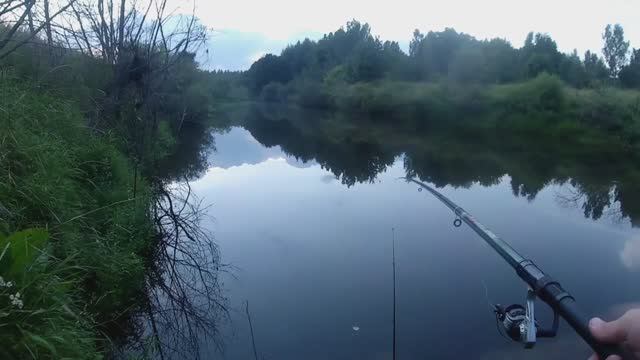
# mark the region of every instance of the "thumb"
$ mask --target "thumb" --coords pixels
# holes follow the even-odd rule
[[[626,328],[623,323],[622,318],[620,319],[609,322],[606,322],[597,317],[590,320],[589,325],[590,330],[594,337],[599,340],[606,343],[620,343],[625,341],[627,336],[627,332]]]

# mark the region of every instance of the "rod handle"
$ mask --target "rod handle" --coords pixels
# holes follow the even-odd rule
[[[540,299],[546,303],[565,320],[594,351],[602,360],[606,360],[610,355],[617,355],[623,360],[640,360],[633,352],[620,344],[610,344],[604,343],[596,339],[592,334],[589,328],[589,318],[583,314],[578,307],[574,298],[564,290],[560,284],[546,275],[534,264],[529,260],[525,260],[518,265],[517,270],[518,275],[533,288],[537,292]]]
[[[588,344],[600,358],[602,360],[606,360],[608,356],[617,355],[624,360],[640,360],[634,353],[624,346],[620,344],[610,344],[604,343],[596,339],[592,334],[589,328],[589,318],[584,315],[577,307],[573,298],[564,298],[558,305],[558,312],[569,324]]]

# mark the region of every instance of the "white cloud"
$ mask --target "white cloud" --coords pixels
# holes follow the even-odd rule
[[[385,39],[398,40],[407,40],[415,27],[426,31],[452,27],[479,37],[504,37],[520,45],[528,31],[548,32],[558,41],[563,49],[570,49],[574,47],[599,49],[601,45],[600,36],[605,24],[620,22],[625,28],[628,36],[640,48],[640,23],[637,16],[640,9],[640,0],[612,0],[607,2],[588,0],[539,0],[534,2],[517,0],[478,0],[427,1],[396,0],[392,2],[377,2],[366,0],[328,0],[313,2],[290,0],[255,1],[243,0],[220,2],[197,0],[196,14],[209,26],[218,29],[232,29],[263,34],[271,39],[288,40],[300,33],[333,31],[353,18],[370,23],[374,31]],[[173,7],[180,7],[180,11],[189,12],[191,8],[190,0],[173,0]]]
[[[258,60],[268,53],[267,51],[261,50],[263,51],[259,51],[249,56],[247,60],[248,60],[250,64],[251,64]]]
[[[263,1],[239,0],[223,2],[196,0],[196,14],[208,27],[220,30],[259,34],[272,41],[280,43],[289,43],[302,39],[310,34],[321,34],[335,30],[351,19],[370,23],[375,34],[380,35],[382,39],[408,42],[414,29],[418,28],[425,32],[451,27],[479,38],[503,37],[510,41],[516,46],[521,46],[528,31],[548,32],[557,42],[562,51],[568,52],[575,48],[581,53],[588,49],[599,51],[602,46],[601,32],[607,23],[619,23],[623,25],[627,37],[635,47],[640,47],[640,22],[638,18],[640,0],[611,0],[607,2],[590,0],[539,0],[534,2],[518,0],[472,0],[428,1],[396,0],[392,2],[381,2],[365,0],[327,0],[311,2],[292,0],[279,0]],[[193,0],[169,0],[171,9],[177,9],[177,13],[191,13]]]

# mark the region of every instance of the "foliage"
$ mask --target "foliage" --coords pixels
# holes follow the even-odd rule
[[[26,300],[20,316],[3,319],[5,331],[0,339],[3,348],[16,358],[27,356],[42,358],[72,357],[77,358],[94,357],[100,345],[96,322],[103,324],[103,329],[120,323],[125,309],[137,306],[144,283],[144,258],[149,242],[151,228],[146,212],[147,192],[139,182],[137,199],[132,198],[132,168],[109,137],[98,137],[90,133],[84,125],[83,117],[73,104],[30,86],[4,80],[2,86],[0,125],[2,136],[0,151],[0,193],[3,211],[0,222],[5,243],[13,244],[2,260],[11,262],[12,266],[1,271],[0,275],[23,286],[20,290]],[[20,239],[26,239],[26,233],[32,241],[19,249],[30,251],[20,256],[14,247]],[[48,233],[35,230],[19,231],[34,228],[49,228]],[[16,269],[27,278],[23,279],[16,275]]]
[[[603,82],[608,79],[609,73],[603,60],[594,53],[588,50],[584,54],[583,62],[586,74],[588,85],[593,86]]]
[[[491,108],[495,108],[509,116],[514,115],[528,115],[535,114],[539,116],[562,116],[566,104],[564,87],[561,81],[556,77],[543,73],[535,78],[526,82],[495,87],[490,91],[492,103]]]
[[[582,60],[575,50],[569,54],[560,52],[555,41],[548,34],[528,33],[522,48],[515,48],[503,39],[480,40],[450,28],[440,31],[431,31],[425,34],[416,29],[409,45],[409,51],[406,55],[395,42],[383,41],[372,35],[369,25],[353,20],[341,28],[317,41],[306,40],[289,46],[279,55],[268,54],[254,63],[246,74],[247,83],[251,94],[255,97],[260,96],[264,87],[273,83],[284,85],[286,96],[275,96],[278,100],[299,98],[294,95],[297,87],[303,89],[313,88],[309,83],[321,83],[329,90],[338,83],[376,82],[381,80],[435,82],[447,81],[462,84],[503,84],[519,82],[534,78],[543,73],[554,75],[575,88],[596,87],[606,85],[610,73],[615,77],[624,66],[628,44],[624,39],[622,28],[618,25],[608,26],[604,36],[605,44],[604,52],[609,68],[599,56],[587,50]],[[267,98],[274,99],[275,88],[271,85]],[[633,72],[632,68],[625,71],[627,79],[633,78]],[[306,85],[289,87],[287,85],[296,83]]]
[[[602,50],[612,78],[617,78],[618,75],[621,69],[625,64],[627,59],[627,54],[629,46],[629,42],[624,40],[624,30],[619,24],[615,24],[613,27],[608,23],[603,34],[604,46]]]
[[[640,48],[632,50],[630,61],[628,65],[622,68],[619,74],[619,78],[622,85],[626,87],[633,88],[640,88]]]
[[[6,270],[0,266],[0,276],[15,278],[15,269],[26,276],[33,273],[33,281],[9,300],[25,308],[7,312],[0,301],[0,324],[5,330],[0,338],[1,358],[100,358],[110,349],[110,340],[119,341],[135,336],[148,336],[141,327],[140,314],[178,316],[188,325],[178,328],[186,333],[209,324],[221,300],[216,291],[218,258],[210,236],[198,229],[198,212],[188,195],[179,213],[168,212],[173,222],[169,225],[158,220],[158,204],[167,201],[166,183],[175,179],[175,172],[158,168],[176,158],[180,150],[199,155],[181,165],[187,172],[207,165],[201,147],[209,145],[208,130],[214,122],[218,100],[247,99],[240,73],[207,72],[199,69],[194,54],[205,33],[194,17],[175,18],[165,14],[165,0],[149,0],[143,5],[157,5],[154,21],[137,10],[142,2],[122,2],[105,10],[103,2],[80,1],[56,23],[54,37],[40,38],[30,28],[16,28],[12,41],[26,41],[18,51],[2,52],[0,89],[0,240],[14,245],[23,234],[39,234],[37,229],[47,229],[45,246],[38,245],[38,259],[23,260],[11,246],[3,259],[12,263]],[[189,266],[188,270],[208,279],[206,293],[196,287],[194,278],[169,278],[168,272],[175,272],[178,266]],[[209,256],[190,256],[188,260],[176,258],[169,245],[184,254],[206,246]],[[198,128],[204,141],[185,146],[185,129]],[[210,295],[205,313],[183,286],[203,296]],[[173,294],[172,306],[165,310],[158,299]],[[0,36],[7,28],[7,18],[0,18]],[[89,24],[99,18],[104,27],[95,27]],[[183,244],[185,237],[193,243]]]
[[[555,41],[547,34],[529,32],[522,47],[517,49],[503,39],[479,40],[450,28],[425,34],[415,29],[407,55],[394,43],[384,42],[371,35],[371,28],[354,20],[334,33],[330,33],[317,42],[306,40],[284,49],[280,56],[268,55],[254,64],[245,75],[253,93],[270,102],[288,103],[369,117],[374,121],[413,131],[424,131],[428,129],[465,129],[477,127],[537,136],[557,135],[563,137],[577,136],[593,147],[609,140],[613,145],[604,152],[615,152],[619,147],[637,149],[640,116],[637,93],[615,90],[617,82],[611,79],[610,69],[621,69],[619,83],[626,87],[640,87],[640,52],[633,51],[631,63],[623,67],[627,44],[620,26],[608,26],[605,32],[605,53],[610,70],[598,55],[587,50],[582,60],[576,51],[566,54],[560,52]]]
[[[329,96],[329,100],[323,99],[323,107],[355,116],[364,115],[372,117],[372,121],[384,122],[392,126],[405,129],[422,130],[437,128],[447,128],[464,129],[469,127],[498,128],[514,131],[522,130],[529,133],[553,132],[555,126],[565,126],[568,122],[608,134],[612,134],[628,141],[628,146],[638,147],[637,134],[640,123],[640,93],[613,89],[571,89],[556,76],[544,73],[530,80],[512,84],[465,86],[455,83],[426,83],[383,81],[374,83],[343,84],[331,86],[325,85],[323,92]],[[307,107],[315,105],[311,101],[303,104],[297,100],[295,91],[287,98]]]
[[[100,358],[95,355],[95,336],[90,319],[83,314],[70,289],[79,284],[73,274],[80,270],[70,264],[70,258],[65,261],[52,258],[48,252],[48,231],[35,228],[16,232],[5,237],[0,235],[0,246],[3,250],[0,255],[0,324],[3,329],[0,352],[3,358],[14,359],[26,357],[48,359],[67,357],[80,358]]]
[[[525,115],[516,111],[496,113],[497,106],[479,107],[455,123],[425,128],[399,123],[403,116],[394,116],[403,108],[395,108],[391,114],[359,116],[353,113],[318,111],[261,104],[253,105],[242,123],[258,141],[267,146],[279,145],[283,151],[303,161],[314,160],[348,186],[364,182],[375,182],[379,173],[384,171],[399,158],[403,158],[406,176],[415,176],[439,186],[468,187],[474,184],[493,185],[506,180],[510,183],[514,195],[531,200],[548,184],[571,184],[576,191],[562,200],[582,208],[586,217],[597,219],[612,211],[628,217],[635,226],[640,226],[640,208],[636,205],[639,193],[636,185],[640,177],[636,164],[639,152],[628,147],[629,140],[618,137],[619,133],[597,131],[580,117],[593,110],[580,103],[581,99],[598,107],[611,102],[617,115],[634,115],[633,99],[638,100],[637,94],[628,91],[610,90],[602,104],[598,104],[599,90],[579,90],[562,87],[564,106],[561,116],[544,117],[544,111],[521,105],[530,112]],[[481,102],[528,101],[526,97],[511,97],[513,91],[537,90],[539,94],[554,92],[559,80],[547,75],[529,83],[519,84],[520,89],[512,89],[505,85],[477,89],[461,96]],[[396,89],[385,83],[378,89],[367,89],[373,92],[400,90],[414,85],[413,91],[436,97],[454,93],[453,89],[439,88],[433,84],[396,84]],[[417,115],[410,123],[420,124],[430,120]],[[441,124],[446,120],[436,119],[436,123]],[[357,84],[353,88],[367,85]],[[614,205],[618,201],[619,211]]]

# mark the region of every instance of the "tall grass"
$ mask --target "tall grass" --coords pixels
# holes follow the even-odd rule
[[[117,148],[115,139],[108,133],[97,137],[89,130],[77,105],[46,93],[37,87],[4,78],[0,83],[0,246],[12,248],[18,238],[30,239],[37,233],[39,241],[33,244],[23,239],[23,243],[37,255],[25,262],[15,262],[14,258],[3,256],[0,264],[9,263],[10,271],[0,265],[0,274],[5,282],[12,281],[14,286],[0,288],[0,352],[2,358],[98,358],[104,346],[102,330],[115,326],[139,305],[144,283],[144,258],[151,245],[151,228],[147,211],[149,202],[148,189],[144,183],[138,183],[137,197],[133,198],[133,172],[127,159]],[[24,301],[21,307],[17,307],[8,296],[18,293]]]

